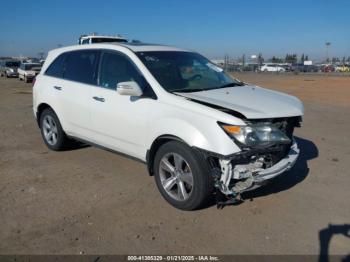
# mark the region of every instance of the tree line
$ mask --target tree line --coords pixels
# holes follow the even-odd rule
[[[308,61],[309,60],[309,56],[306,54],[302,54],[299,59],[298,54],[285,54],[287,55],[283,58],[274,56],[266,61],[276,63],[290,63],[292,64],[300,62],[300,63],[304,63],[304,61]],[[329,63],[331,62],[334,63],[340,63],[344,64],[346,63],[350,63],[350,56],[346,58],[345,55],[341,60],[339,57],[327,58],[327,60],[325,60]],[[262,54],[260,52],[257,58],[259,64],[262,64],[265,60]]]

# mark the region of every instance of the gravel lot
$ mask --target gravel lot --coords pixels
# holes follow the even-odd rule
[[[350,239],[341,234],[350,229],[350,174],[348,164],[350,164],[350,77],[256,74],[235,74],[242,80],[269,88],[279,90],[296,95],[305,102],[306,114],[301,128],[295,131],[302,155],[293,169],[265,188],[245,195],[247,201],[237,206],[228,206],[218,211],[214,205],[199,211],[189,212],[176,210],[164,201],[156,189],[153,177],[149,177],[145,165],[119,155],[91,147],[86,147],[59,153],[49,151],[43,143],[32,112],[31,84],[26,84],[16,79],[0,78],[0,254],[201,254],[318,254],[320,250],[319,232],[331,224],[337,226],[326,231],[325,235],[331,237],[329,248],[330,254],[350,254]]]

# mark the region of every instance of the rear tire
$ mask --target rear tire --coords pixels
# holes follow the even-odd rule
[[[154,175],[157,186],[164,199],[173,206],[179,209],[186,210],[193,210],[204,206],[210,199],[212,195],[214,186],[213,180],[210,174],[208,164],[205,159],[191,148],[185,144],[177,141],[171,141],[161,146],[156,153],[154,161]]]
[[[54,111],[50,108],[46,108],[41,114],[40,119],[40,124],[41,134],[44,141],[48,148],[55,151],[59,151],[65,149],[68,145],[68,139],[64,131],[63,130],[58,118]]]

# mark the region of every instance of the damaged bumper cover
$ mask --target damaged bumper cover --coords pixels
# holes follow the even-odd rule
[[[261,171],[257,172],[257,174],[253,176],[255,185],[259,186],[259,184],[262,184],[268,180],[272,179],[279,175],[280,175],[285,172],[292,168],[296,162],[300,152],[296,142],[294,142],[291,147],[286,157],[285,157],[277,163],[274,165],[268,168]],[[258,187],[254,187],[249,190],[256,188]]]
[[[296,162],[300,152],[297,144],[294,140],[285,156],[276,163],[271,166],[266,168],[264,162],[265,162],[264,158],[257,155],[251,162],[243,162],[243,159],[251,158],[256,154],[248,151],[243,158],[241,153],[230,155],[229,157],[225,157],[211,154],[209,155],[216,157],[219,161],[220,170],[213,175],[216,177],[216,187],[225,195],[237,195],[243,192],[253,190],[265,184],[270,180],[278,176],[292,168]],[[262,149],[258,154],[264,153]],[[266,153],[270,150],[266,149]],[[205,152],[207,156],[209,152]]]

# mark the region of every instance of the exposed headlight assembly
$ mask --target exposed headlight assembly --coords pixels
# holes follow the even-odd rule
[[[249,147],[261,146],[280,143],[283,144],[287,144],[291,142],[287,135],[285,134],[279,129],[271,123],[267,122],[265,123],[260,123],[252,124],[245,126],[235,126],[233,125],[219,124],[227,134],[241,145]]]

